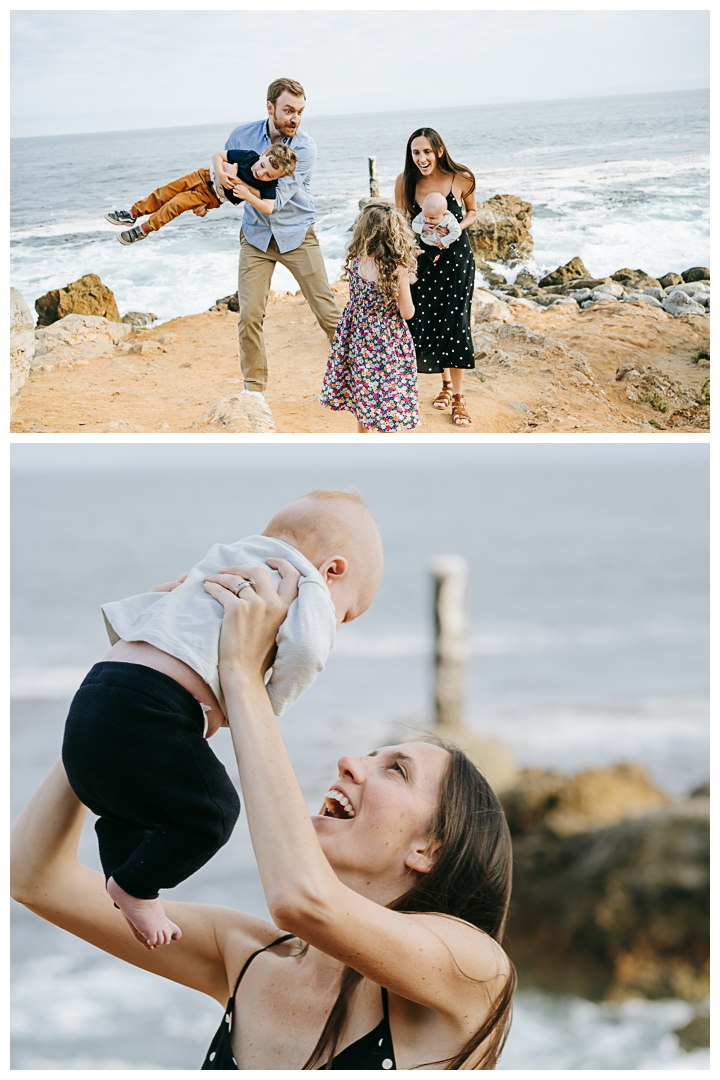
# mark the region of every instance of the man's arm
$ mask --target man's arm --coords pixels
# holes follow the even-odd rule
[[[237,183],[237,176],[229,176],[224,169],[228,162],[228,155],[225,150],[218,150],[218,152],[213,154],[213,167],[219,183],[224,188],[230,188]]]

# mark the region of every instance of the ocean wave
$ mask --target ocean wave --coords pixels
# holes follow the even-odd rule
[[[499,1066],[499,1070],[665,1070],[709,1069],[709,1051],[700,1050],[687,1053],[681,1049],[674,1029],[686,1024],[695,1014],[695,1007],[680,1000],[654,1001],[638,999],[620,1003],[610,1002],[596,1003],[568,995],[559,996],[532,991],[519,991],[515,997],[513,1025]]]

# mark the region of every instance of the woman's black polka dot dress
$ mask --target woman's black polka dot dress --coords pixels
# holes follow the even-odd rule
[[[471,304],[475,280],[475,261],[465,229],[459,238],[443,251],[437,262],[431,264],[411,289],[416,314],[408,323],[415,346],[418,373],[440,373],[446,368],[473,369],[475,365],[470,325]],[[447,197],[448,209],[460,222],[464,215],[461,206],[451,192]],[[440,249],[424,245],[422,247],[434,254]],[[416,205],[412,210],[413,217],[421,210]]]

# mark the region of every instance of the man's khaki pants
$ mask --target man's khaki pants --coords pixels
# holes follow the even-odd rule
[[[273,270],[277,261],[286,267],[294,276],[319,324],[331,342],[340,316],[327,277],[324,262],[314,230],[311,225],[302,244],[292,251],[281,253],[273,236],[270,241],[267,251],[263,252],[249,243],[241,230],[241,247],[238,288],[239,313],[238,330],[240,361],[246,390],[264,391],[267,384],[267,360],[262,329]]]

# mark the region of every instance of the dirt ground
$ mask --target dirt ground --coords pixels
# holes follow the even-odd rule
[[[547,431],[634,432],[707,430],[707,408],[677,409],[675,423],[669,423],[674,409],[629,398],[627,384],[615,380],[617,368],[628,361],[660,371],[672,382],[697,394],[709,374],[709,361],[697,361],[699,351],[709,346],[709,320],[695,315],[674,319],[641,304],[607,303],[579,313],[558,309],[541,313],[513,304],[513,330],[498,324],[479,323],[474,330],[478,369],[465,377],[466,402],[474,423],[465,428],[452,425],[449,414],[432,408],[431,403],[440,387],[440,376],[419,375],[421,422],[417,433],[462,437],[479,433]],[[55,366],[49,361],[35,367],[23,390],[11,427],[12,432],[106,433],[110,432],[187,433],[196,419],[218,401],[239,394],[243,386],[238,360],[236,313],[213,311],[135,331],[124,345],[101,348]],[[302,295],[271,295],[264,324],[270,373],[266,396],[278,433],[349,434],[357,431],[353,416],[324,409],[318,400],[329,347]],[[147,355],[127,352],[128,346],[172,334],[176,336]],[[345,302],[346,286],[334,285],[340,303]]]

